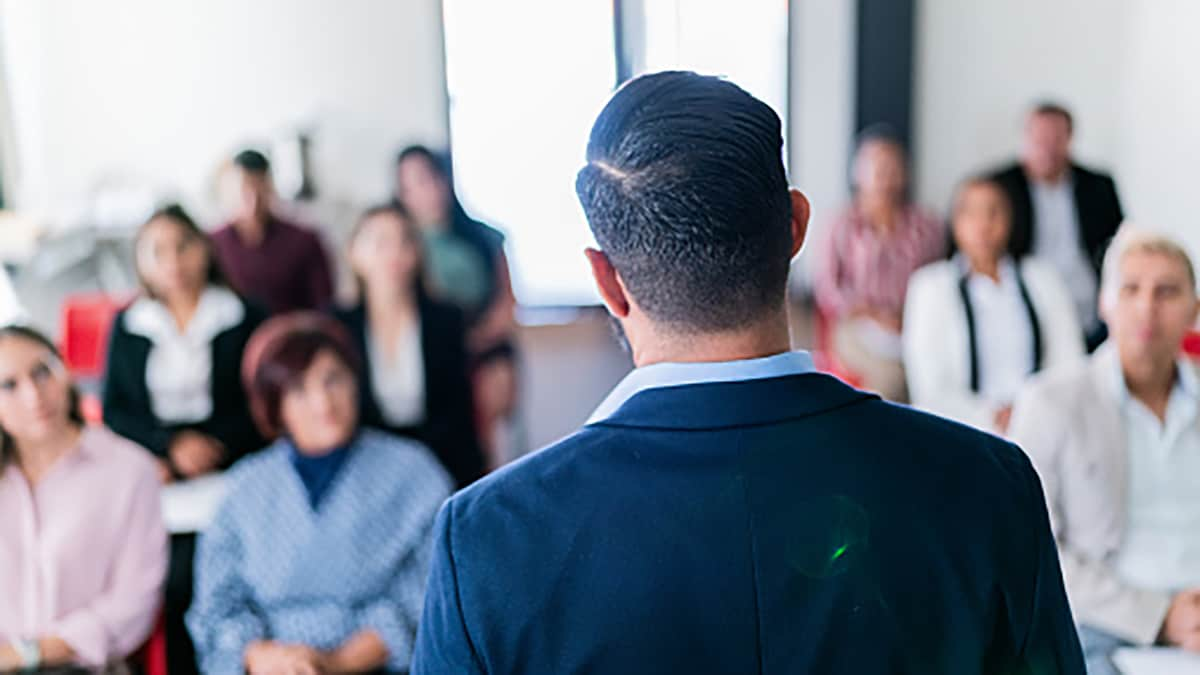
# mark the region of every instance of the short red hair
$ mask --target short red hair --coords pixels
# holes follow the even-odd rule
[[[256,331],[247,344],[242,365],[242,381],[249,396],[252,416],[261,433],[268,439],[274,439],[286,432],[281,417],[282,400],[286,390],[297,382],[311,365],[318,353],[327,350],[335,354],[357,377],[361,377],[362,360],[345,328],[333,318],[317,312],[298,312],[271,318]]]

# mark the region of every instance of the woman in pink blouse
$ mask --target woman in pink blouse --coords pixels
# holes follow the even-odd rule
[[[948,242],[945,227],[929,212],[909,202],[907,195],[907,169],[904,149],[891,133],[881,127],[869,129],[860,135],[852,166],[853,203],[836,217],[830,228],[819,259],[814,291],[819,310],[832,329],[832,348],[841,364],[863,378],[864,386],[892,400],[907,400],[904,371],[901,362],[901,320],[908,279],[915,270],[944,256]]]
[[[167,558],[167,538],[161,518],[159,483],[155,464],[146,451],[102,428],[83,426],[77,394],[55,349],[47,339],[31,329],[11,326],[0,328],[0,667],[0,672],[72,665],[96,668],[125,659],[149,637],[158,611]]]

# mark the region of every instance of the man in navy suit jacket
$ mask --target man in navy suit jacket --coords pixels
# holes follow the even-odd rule
[[[674,71],[634,79],[617,92],[596,121],[576,188],[600,248],[586,252],[602,298],[627,335],[636,367],[579,432],[486,478],[447,501],[436,524],[434,560],[413,662],[413,673],[566,674],[570,673],[1083,674],[1083,664],[1038,478],[1022,451],[994,437],[887,402],[814,372],[807,354],[790,352],[785,293],[789,262],[802,246],[809,214],[808,200],[786,186],[779,120],[770,108],[728,81]]]

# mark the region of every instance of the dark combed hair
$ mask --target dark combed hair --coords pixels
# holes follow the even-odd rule
[[[1074,117],[1067,107],[1057,102],[1047,100],[1036,103],[1033,107],[1031,113],[1037,115],[1056,115],[1062,117],[1066,122],[1069,131],[1074,132]]]
[[[615,94],[594,123],[587,149],[587,164],[577,175],[576,190],[594,235],[636,301],[653,319],[685,333],[729,330],[757,320],[784,300],[790,257],[792,209],[782,157],[781,122],[771,108],[730,82],[689,72],[663,72],[632,79]]]
[[[146,220],[136,233],[133,241],[135,250],[151,224],[160,219],[170,220],[184,229],[188,236],[199,240],[206,249],[208,261],[205,277],[207,285],[233,289],[221,267],[211,240],[180,204],[172,203],[158,209]],[[135,254],[135,272],[144,293],[150,298],[159,299],[145,280],[137,264]]]
[[[344,327],[332,318],[317,312],[297,312],[270,319],[257,330],[246,350],[243,366],[243,382],[251,398],[251,411],[256,424],[265,437],[274,438],[286,433],[282,419],[282,401],[288,389],[299,381],[321,351],[328,350],[335,354],[357,377],[361,377],[362,367],[361,357]]]
[[[30,327],[19,325],[7,325],[0,328],[0,341],[11,338],[22,339],[34,343],[47,349],[56,360],[62,361],[61,354],[53,342],[40,332]],[[16,447],[15,441],[7,431],[0,427],[0,474],[15,459]],[[81,406],[81,398],[77,389],[72,385],[69,391],[68,414],[70,422],[81,427],[85,424]]]
[[[234,156],[233,161],[234,165],[249,173],[260,174],[265,174],[270,172],[270,163],[266,156],[260,151],[252,149],[246,149],[239,152]]]

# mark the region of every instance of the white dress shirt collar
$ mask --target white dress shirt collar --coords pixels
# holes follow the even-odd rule
[[[1107,373],[1107,382],[1110,388],[1110,394],[1114,396],[1119,405],[1123,408],[1134,399],[1126,384],[1118,349],[1114,341],[1110,340],[1099,346],[1094,357],[1105,361],[1104,367]],[[1180,357],[1176,362],[1176,377],[1172,391],[1172,396],[1179,393],[1200,402],[1200,376],[1196,371],[1196,367],[1186,359]]]
[[[137,300],[125,313],[124,324],[128,332],[150,339],[151,348],[147,357],[145,378],[153,412],[160,421],[168,423],[200,422],[211,416],[213,408],[212,391],[212,341],[219,334],[239,324],[245,316],[245,307],[236,294],[226,288],[213,286],[203,292],[193,316],[184,330],[180,331],[170,312],[162,302],[146,297]]]
[[[611,416],[628,400],[638,393],[647,389],[695,384],[763,379],[816,372],[811,356],[806,351],[790,351],[770,356],[751,359],[719,362],[658,363],[634,369],[616,386],[593,413],[587,424],[597,423]]]
[[[210,341],[218,334],[240,323],[245,313],[244,305],[237,295],[225,287],[211,286],[202,292],[194,314],[185,329],[181,332],[169,310],[162,302],[146,296],[141,297],[130,306],[125,315],[125,328],[131,333],[145,337],[153,342],[174,339],[182,335],[197,340]]]

